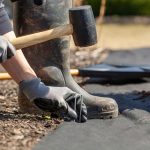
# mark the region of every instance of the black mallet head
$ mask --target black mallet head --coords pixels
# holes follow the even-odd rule
[[[73,35],[74,41],[76,46],[84,47],[91,46],[97,43],[97,36],[96,29],[95,20],[91,6],[87,5],[84,6],[76,7],[69,10],[69,15],[70,21],[73,27]]]

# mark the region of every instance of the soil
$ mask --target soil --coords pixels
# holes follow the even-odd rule
[[[48,118],[36,115],[26,114],[21,114],[18,112],[17,93],[17,86],[15,82],[11,80],[9,81],[5,80],[7,81],[0,81],[0,140],[0,150],[29,150],[44,136],[48,133],[57,128],[57,125],[61,123],[61,120],[60,120],[56,118]]]

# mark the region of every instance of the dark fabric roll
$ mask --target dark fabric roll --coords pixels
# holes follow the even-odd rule
[[[8,15],[3,6],[1,9],[0,7],[0,35],[6,34],[7,33],[13,30],[13,28]]]

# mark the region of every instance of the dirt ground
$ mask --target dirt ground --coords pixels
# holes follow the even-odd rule
[[[47,119],[37,115],[21,114],[18,112],[17,95],[17,86],[12,80],[8,81],[0,81],[0,150],[31,150],[35,143],[39,142],[42,137],[53,130],[57,128],[57,125],[61,123],[61,120],[55,118],[51,119]],[[133,50],[138,47],[139,48],[150,47],[150,41],[149,43],[150,35],[150,25],[142,24],[105,24],[101,29],[99,25],[97,25],[98,37],[99,40],[97,48],[78,49],[74,47],[73,42],[71,45],[71,67],[74,68],[88,65],[98,63],[105,59],[108,55],[110,50],[125,50],[123,49]]]
[[[17,86],[15,82],[11,80],[9,81],[5,80],[7,81],[0,81],[0,150],[31,150],[35,143],[36,143],[44,136],[48,133],[55,129],[56,129],[57,125],[61,123],[61,120],[53,118],[53,119],[44,118],[44,117],[37,115],[24,114],[20,114],[18,111],[17,96]]]

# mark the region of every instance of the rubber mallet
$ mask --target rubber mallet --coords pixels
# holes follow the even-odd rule
[[[65,25],[41,32],[36,33],[20,37],[17,38],[11,41],[11,42],[14,46],[16,49],[20,49],[24,48],[41,43],[45,42],[52,39],[59,38],[62,36],[73,35],[73,38],[76,46],[83,47],[91,46],[97,43],[97,35],[96,30],[95,21],[93,13],[91,6],[87,5],[84,6],[76,7],[69,10],[69,12],[70,24]]]

